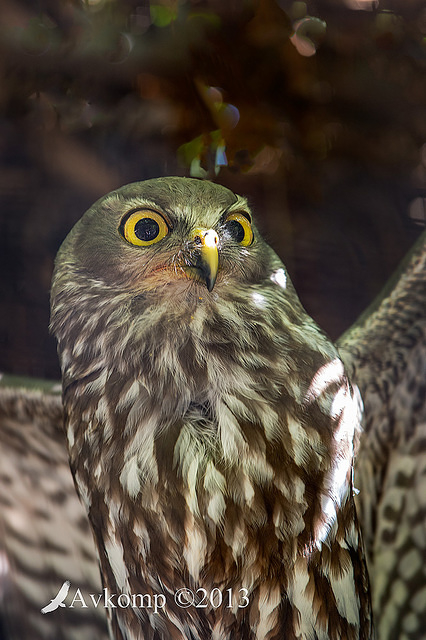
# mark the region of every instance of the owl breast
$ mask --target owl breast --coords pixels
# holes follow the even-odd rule
[[[184,325],[155,309],[159,322],[147,332],[143,330],[146,318],[134,320],[130,354],[124,358],[124,372],[112,361],[71,384],[65,392],[65,405],[70,407],[68,429],[72,464],[79,490],[91,517],[92,525],[106,555],[104,572],[112,589],[127,593],[165,594],[168,602],[179,589],[219,589],[220,594],[235,592],[255,604],[258,639],[266,628],[282,629],[282,594],[296,594],[286,616],[308,605],[304,600],[297,602],[298,582],[304,566],[307,590],[310,579],[306,558],[318,558],[327,533],[337,526],[337,505],[341,516],[348,510],[354,416],[347,415],[352,400],[340,361],[325,354],[308,344],[301,345],[313,374],[301,376],[290,342],[303,331],[300,326],[284,330],[277,316],[274,323],[266,322],[256,296],[247,318],[230,312],[231,303],[206,305],[200,300]],[[235,606],[224,613],[210,606],[208,611],[181,611],[173,599],[176,619],[187,618],[195,629],[219,629],[224,639],[248,625],[247,608]],[[349,551],[334,543],[333,551],[335,564],[349,562]],[[175,628],[174,615],[165,616],[168,631]],[[340,455],[340,464],[333,468],[333,455]],[[357,530],[352,524],[351,535],[357,544]],[[352,432],[343,422],[352,419]],[[269,295],[253,291],[266,301]],[[114,340],[112,336],[104,338],[105,345]]]

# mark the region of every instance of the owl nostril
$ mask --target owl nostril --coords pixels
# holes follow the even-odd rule
[[[211,229],[206,230],[197,230],[193,237],[193,241],[196,246],[205,246],[212,247],[217,246],[218,242],[218,236],[216,232]]]
[[[214,230],[210,229],[203,234],[202,241],[203,245],[207,246],[208,247],[215,247],[218,243],[218,236],[217,234]]]

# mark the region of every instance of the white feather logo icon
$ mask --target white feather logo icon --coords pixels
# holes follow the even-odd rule
[[[46,614],[55,611],[59,607],[65,607],[64,601],[67,595],[70,588],[70,581],[68,580],[63,583],[56,596],[46,606],[41,609],[41,613]]]

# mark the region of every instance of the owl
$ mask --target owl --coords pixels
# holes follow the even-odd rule
[[[51,299],[51,328],[57,340],[61,367],[64,417],[71,469],[94,534],[108,606],[110,631],[115,640],[341,640],[373,638],[367,572],[354,502],[352,478],[354,449],[359,433],[360,403],[357,390],[351,387],[336,349],[303,309],[284,265],[258,232],[248,201],[220,185],[188,178],[163,178],[127,185],[103,197],[89,209],[64,241],[56,260]]]

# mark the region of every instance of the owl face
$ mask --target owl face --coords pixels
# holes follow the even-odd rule
[[[164,178],[128,185],[108,195],[99,201],[86,213],[67,238],[60,253],[61,257],[66,255],[69,263],[78,274],[107,289],[127,291],[133,295],[155,293],[156,297],[186,295],[214,295],[223,287],[258,281],[265,269],[266,247],[255,226],[247,201],[221,186],[192,179],[174,178]]]

